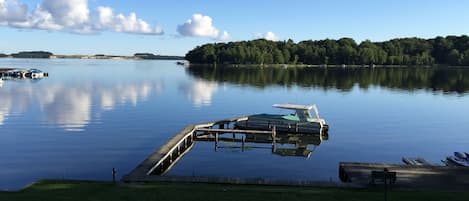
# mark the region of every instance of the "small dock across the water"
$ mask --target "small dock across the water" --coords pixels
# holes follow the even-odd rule
[[[395,174],[395,180],[393,186],[404,188],[427,188],[442,189],[459,190],[469,189],[469,168],[465,167],[454,167],[430,165],[421,165],[417,166],[413,165],[376,163],[341,162],[339,163],[339,177],[342,182],[351,183],[363,186],[364,187],[374,185],[373,173],[383,172],[385,168],[389,172]]]

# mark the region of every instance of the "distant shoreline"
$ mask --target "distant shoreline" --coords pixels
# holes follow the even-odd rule
[[[110,55],[101,54],[89,55],[56,55],[49,52],[41,51],[30,51],[26,52],[13,53],[9,55],[5,54],[0,54],[0,58],[10,58],[33,59],[92,59],[115,60],[185,60],[184,56],[160,55],[155,55],[151,53],[137,53],[132,56]]]
[[[16,57],[10,56],[0,57],[0,59],[4,58],[23,59],[83,59],[112,60],[185,60],[185,58],[184,57],[176,56],[171,56],[159,58],[149,59],[145,59],[140,57],[130,56],[104,56],[84,55],[53,55],[52,57],[46,58],[25,57]]]

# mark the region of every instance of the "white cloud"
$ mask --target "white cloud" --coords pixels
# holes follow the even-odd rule
[[[215,40],[227,40],[232,37],[225,31],[221,32],[213,25],[212,18],[209,16],[205,16],[201,14],[195,14],[193,15],[192,15],[191,19],[187,20],[184,24],[178,25],[177,30],[179,34],[183,36],[202,37],[206,37],[211,38]]]
[[[24,4],[15,0],[0,0],[0,23],[4,23],[22,21],[26,20],[27,14],[27,6]]]
[[[88,22],[89,18],[89,14],[90,12],[88,8],[88,1],[86,0],[44,0],[40,7],[45,11],[51,14],[55,21],[59,24],[68,27],[79,26]]]
[[[258,38],[259,40],[259,38],[273,41],[278,40],[279,40],[278,36],[274,34],[275,33],[268,31],[270,32],[263,33],[265,34],[259,33],[255,34],[255,38]]]
[[[231,39],[231,37],[228,33],[227,31],[223,31],[222,34],[220,34],[218,38],[220,39],[218,40],[226,41]]]
[[[113,9],[109,7],[98,7],[96,10],[97,17],[98,19],[95,25],[96,29],[104,29],[111,30],[117,32],[133,33],[144,34],[163,34],[162,28],[158,25],[153,28],[145,21],[137,17],[136,13],[133,12],[128,16],[121,14],[114,15]]]
[[[40,7],[39,6],[35,8],[31,14],[28,14],[27,19],[23,21],[12,22],[11,21],[10,26],[21,28],[32,28],[50,30],[61,30],[65,27],[56,23],[51,13],[48,12],[44,10]]]
[[[163,29],[157,25],[153,27],[148,23],[142,19],[138,18],[136,13],[132,12],[127,16],[121,13],[115,15],[112,7],[105,7],[101,6],[96,8],[92,13],[88,6],[88,0],[45,0],[39,4],[29,13],[26,4],[16,0],[0,0],[0,25],[21,28],[67,31],[72,33],[87,34],[98,33],[102,31],[110,31],[137,34],[151,34],[156,35],[163,34]]]
[[[96,10],[98,17],[98,24],[103,25],[105,25],[112,24],[114,20],[114,15],[113,10],[111,7],[107,7],[101,6],[99,7],[97,7]]]

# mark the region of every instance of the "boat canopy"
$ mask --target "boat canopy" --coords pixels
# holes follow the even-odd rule
[[[300,110],[310,110],[315,106],[313,105],[304,105],[288,104],[276,104],[272,105],[273,107],[285,109]]]
[[[320,118],[318,112],[316,105],[305,105],[287,104],[274,104],[273,107],[285,109],[295,110],[297,116],[299,117],[300,121],[307,121],[308,118],[312,118],[310,113],[309,110],[313,110],[316,117],[318,119]]]

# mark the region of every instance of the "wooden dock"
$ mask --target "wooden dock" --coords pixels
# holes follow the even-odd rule
[[[396,176],[396,180],[393,186],[397,188],[427,189],[456,190],[465,190],[469,189],[469,168],[463,167],[433,166],[416,166],[395,164],[375,163],[339,162],[339,177],[342,182],[351,183],[365,187],[372,186],[372,171],[377,172],[384,171],[385,167],[390,172],[395,172]]]
[[[235,129],[235,123],[239,121],[246,120],[247,116],[242,116],[223,120],[187,126],[149,156],[128,174],[122,177],[121,181],[128,182],[136,182],[152,180],[156,181],[173,167],[193,146],[196,141],[213,141],[215,149],[224,148],[218,146],[219,141],[241,142],[240,148],[244,151],[245,147],[245,143],[259,143],[270,144],[272,153],[284,156],[296,156],[309,157],[312,152],[307,146],[311,144],[315,146],[319,145],[326,135],[297,135],[291,136],[287,134],[277,135],[275,126],[273,126],[271,131],[259,130],[249,130]],[[296,148],[290,148],[276,149],[277,140],[282,144],[295,144]],[[232,138],[222,137],[219,135],[225,135],[232,134]],[[236,134],[241,134],[242,139],[236,138]]]
[[[127,175],[123,176],[122,181],[127,182],[140,181],[145,180],[145,178],[151,175],[163,175],[181,158],[191,149],[193,145],[198,132],[218,132],[229,131],[233,133],[237,130],[229,129],[230,125],[237,121],[244,120],[248,117],[242,116],[214,122],[211,122],[187,126],[181,131],[174,136],[166,143],[148,157]],[[272,134],[270,131],[262,131],[267,133]]]

